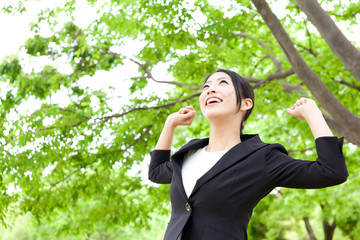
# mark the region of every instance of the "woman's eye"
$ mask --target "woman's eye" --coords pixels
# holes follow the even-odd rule
[[[207,84],[205,85],[203,85],[203,89],[207,88],[208,87],[209,87]]]
[[[225,84],[229,83],[225,80],[221,80],[220,83],[220,84],[223,83],[227,83]]]

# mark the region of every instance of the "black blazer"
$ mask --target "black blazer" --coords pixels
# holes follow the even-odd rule
[[[236,145],[223,155],[215,165],[198,180],[189,198],[186,195],[183,184],[181,171],[183,158],[190,149],[196,149],[204,147],[208,144],[209,139],[196,139],[189,142],[173,155],[170,162],[170,150],[155,150],[151,152],[151,162],[149,168],[149,178],[152,182],[170,184],[170,196],[172,208],[171,218],[165,234],[164,240],[176,240],[182,232],[182,240],[220,240],[247,239],[246,229],[254,208],[256,204],[276,187],[309,188],[320,188],[335,185],[346,181],[348,174],[342,150],[343,138],[329,137],[322,137],[315,140],[318,157],[316,161],[295,160],[289,157],[284,147],[279,144],[270,144],[262,142],[258,135],[241,135],[242,142]]]

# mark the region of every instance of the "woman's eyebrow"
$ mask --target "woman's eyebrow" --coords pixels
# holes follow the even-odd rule
[[[217,79],[217,81],[225,79],[226,80],[231,80],[229,78],[225,77],[221,77]]]
[[[227,80],[231,80],[229,78],[225,77],[221,77],[215,80],[218,81],[219,81],[223,79]],[[204,84],[209,83],[213,82],[211,80],[207,80]]]

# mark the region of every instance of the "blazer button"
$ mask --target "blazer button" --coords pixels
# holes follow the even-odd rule
[[[187,203],[186,202],[185,207],[188,212],[191,210],[191,207],[189,203]]]

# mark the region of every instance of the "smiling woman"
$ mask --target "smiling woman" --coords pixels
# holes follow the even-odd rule
[[[334,137],[315,102],[310,99],[300,98],[292,107],[287,109],[288,114],[302,120],[306,120],[314,136],[318,155],[316,161],[295,160],[288,156],[284,147],[279,144],[270,144],[262,142],[258,135],[246,135],[242,133],[243,124],[249,116],[254,106],[254,94],[250,84],[235,72],[220,69],[206,78],[199,100],[202,113],[210,123],[210,138],[192,140],[170,157],[170,148],[175,128],[180,125],[191,125],[195,115],[194,107],[188,106],[168,116],[156,147],[151,153],[151,162],[149,168],[149,179],[157,183],[170,184],[170,196],[172,208],[172,215],[165,234],[164,240],[194,240],[247,239],[247,226],[254,208],[260,200],[272,191],[275,187],[310,188],[320,188],[332,186],[346,181],[348,174],[342,150],[343,139]]]
[[[239,75],[232,71],[221,69],[220,68],[217,72],[207,77],[203,86],[203,90],[200,96],[200,104],[202,112],[205,117],[207,116],[207,109],[214,104],[224,102],[220,95],[223,94],[223,97],[229,97],[229,99],[234,100],[234,95],[236,98],[236,102],[232,102],[228,104],[225,102],[222,106],[226,105],[237,108],[237,113],[241,115],[241,119],[234,119],[234,115],[232,113],[230,121],[234,120],[238,123],[240,123],[240,132],[244,127],[244,123],[250,115],[254,106],[254,94],[253,90],[249,84]],[[224,118],[225,114],[220,116]],[[201,104],[205,102],[205,106]],[[241,109],[246,111],[241,112]],[[210,102],[214,100],[214,103]]]

